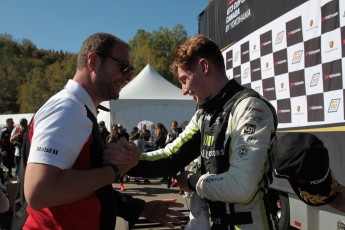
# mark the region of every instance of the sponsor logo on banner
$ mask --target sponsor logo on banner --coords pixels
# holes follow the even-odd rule
[[[325,63],[322,65],[323,75],[323,82],[324,92],[330,92],[328,91],[338,90],[343,88],[342,71],[342,66],[341,59],[339,59],[332,62]]]
[[[305,85],[305,83],[304,70],[301,70],[290,73],[289,73],[290,91],[290,96],[293,97],[301,96],[306,94]]]
[[[244,133],[249,134],[254,134],[256,129],[256,125],[250,124],[245,124],[244,131]]]
[[[237,62],[239,57],[239,52],[238,50],[235,54],[234,62]]]
[[[305,51],[305,68],[317,65],[321,63],[321,37],[317,37],[307,41],[304,43]]]
[[[265,33],[260,35],[261,53],[259,54],[262,56],[266,55],[270,53],[272,53],[272,31],[269,31]]]
[[[345,57],[345,26],[341,28],[341,40],[342,42],[341,41],[342,47],[342,57]],[[343,71],[345,71],[344,69]]]
[[[308,122],[324,121],[324,102],[323,93],[319,93],[321,94],[308,95],[307,98],[308,117]]]
[[[314,73],[312,76],[310,84],[310,87],[313,87],[318,85],[318,84],[320,73]]]
[[[277,91],[279,92],[283,92],[287,90],[287,86],[290,84],[288,82],[280,81],[281,82],[277,82],[277,88],[278,86]],[[283,98],[285,98],[284,96]]]
[[[237,1],[232,0],[228,2],[227,6],[225,22],[225,31],[226,33],[230,31],[241,24],[244,21],[251,16],[251,10],[247,4],[246,5],[244,0]]]
[[[275,75],[278,75],[283,74],[288,72],[287,54],[286,49],[281,49],[283,50],[278,51],[274,53],[273,52],[274,65],[274,69]]]
[[[321,24],[322,22],[321,30],[322,34],[326,33],[340,27],[339,8],[339,1],[338,0],[336,1],[331,1],[327,3],[323,6],[321,8]]]
[[[283,41],[284,35],[284,31],[279,32],[276,36],[275,45],[279,44]]]
[[[286,23],[287,45],[290,46],[291,46],[298,43],[303,42],[302,28],[301,17],[298,17]]]
[[[275,78],[270,78],[262,80],[263,91],[263,95],[266,99],[271,100],[276,100],[275,84],[274,79]]]
[[[329,47],[332,49],[334,45],[334,41],[332,40],[330,41],[329,42]]]
[[[261,59],[259,58],[257,59],[256,59],[250,62],[251,74],[251,81],[261,80],[261,65],[260,61]]]
[[[249,61],[249,42],[245,42],[245,43],[241,45],[241,64],[245,63]]]
[[[277,101],[277,114],[279,122],[280,123],[291,123],[291,104],[290,99],[282,99]]]
[[[227,70],[233,68],[233,51],[231,50],[227,52],[226,55],[226,68]]]
[[[241,77],[241,66],[236,66],[238,67],[233,68],[233,76],[236,81],[240,84],[242,84]]]
[[[306,113],[304,113],[301,105],[299,104],[297,104],[294,109],[294,111],[293,115],[298,116],[304,115]]]
[[[310,17],[315,17],[308,20],[310,21],[306,21],[307,27],[305,31],[305,32],[309,32],[318,28],[319,27],[318,22],[319,21],[315,18],[319,15],[315,14],[313,15],[307,15]],[[305,33],[303,35],[304,37],[304,41],[309,40],[309,39],[310,38],[306,39],[306,36],[309,36]],[[311,36],[314,37],[315,37],[315,33],[314,35]],[[320,7],[316,8],[319,9],[319,8]],[[313,10],[312,8],[311,11]]]
[[[324,50],[324,54],[325,52],[326,54],[331,52],[337,50],[338,48],[334,41],[335,40],[329,40],[328,43],[327,49]]]
[[[303,51],[304,50],[302,50],[294,52],[292,63],[293,64],[300,63]]]
[[[341,99],[339,98],[337,99],[332,99],[329,106],[328,113],[335,112],[337,112],[339,107],[340,101]]]
[[[248,77],[249,73],[249,68],[245,68],[243,76],[244,79]]]

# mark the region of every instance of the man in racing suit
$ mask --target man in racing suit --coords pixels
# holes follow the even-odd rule
[[[182,173],[177,177],[180,188],[186,191],[194,190],[201,198],[206,198],[211,214],[212,229],[278,229],[268,204],[267,193],[271,167],[269,153],[272,144],[275,138],[276,124],[276,116],[274,108],[269,103],[253,90],[242,87],[233,79],[229,81],[226,75],[223,57],[217,45],[205,36],[197,35],[187,40],[184,44],[178,47],[175,53],[175,59],[172,65],[172,70],[176,72],[182,85],[183,95],[190,94],[199,106],[199,108],[184,131],[170,144],[163,149],[143,154],[140,163],[128,173],[134,176],[156,177],[173,175],[198,156],[202,156],[202,176],[187,172]]]

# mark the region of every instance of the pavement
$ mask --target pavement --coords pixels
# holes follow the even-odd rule
[[[176,202],[184,203],[184,209],[188,209],[190,200],[189,198],[185,198],[184,196],[179,194],[179,187],[172,187],[168,188],[166,182],[159,181],[163,178],[149,179],[151,183],[144,183],[142,178],[140,183],[134,182],[134,178],[130,178],[130,182],[123,182],[126,189],[125,191],[122,191],[122,193],[126,194],[142,199],[146,201],[166,199],[176,199]],[[126,222],[121,218],[118,217],[115,230],[128,230]],[[117,190],[121,192],[119,183],[113,183],[113,187]]]

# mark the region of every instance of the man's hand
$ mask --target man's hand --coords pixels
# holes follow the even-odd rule
[[[186,192],[191,192],[193,191],[189,188],[188,183],[188,178],[189,176],[194,174],[193,172],[187,171],[183,171],[185,172],[181,172],[178,176],[177,174],[176,181],[177,179],[177,184],[180,188],[182,190]]]
[[[175,228],[174,224],[181,224],[181,221],[177,218],[175,217],[184,217],[185,215],[181,212],[170,209],[170,208],[175,207],[181,207],[185,206],[181,203],[177,203],[175,199],[170,199],[166,200],[157,200],[146,202],[142,213],[141,212],[141,216],[153,222],[156,222],[162,224],[162,225],[171,228]]]
[[[333,186],[331,186],[332,191],[336,192],[337,194],[334,200],[333,200],[329,203],[328,204],[332,207],[340,211],[345,212],[345,186],[340,185],[336,186],[331,185]]]
[[[108,142],[107,147],[104,151],[103,160],[105,165],[106,164],[112,164],[116,165],[119,170],[121,175],[123,175],[132,168],[139,162],[141,153],[137,146],[132,142],[128,142],[128,143],[121,145],[122,144],[109,143]]]

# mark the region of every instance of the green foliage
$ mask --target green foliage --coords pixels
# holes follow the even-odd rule
[[[61,90],[68,80],[72,78],[76,70],[76,62],[77,54],[70,54],[59,51],[50,51],[39,49],[28,39],[24,39],[19,42],[14,40],[10,34],[0,34],[0,110],[0,114],[15,113],[33,113],[48,99],[57,92]],[[164,77],[169,81],[179,87],[180,85],[169,69],[176,47],[187,39],[187,34],[182,25],[178,25],[171,31],[162,27],[157,31],[149,32],[142,30],[138,30],[136,36],[129,43],[132,48],[132,59],[137,75],[148,63],[154,68]]]
[[[179,24],[170,31],[166,28],[161,27],[158,31],[153,31],[152,33],[142,30],[138,30],[135,36],[129,43],[132,48],[132,57],[133,65],[136,69],[136,75],[149,63],[153,68],[170,82],[179,87],[181,87],[176,77],[170,72],[169,67],[173,60],[173,57],[176,47],[184,42],[187,38],[187,33],[181,24]]]
[[[0,78],[1,82],[0,93],[0,114],[13,113],[26,113],[35,112],[46,100],[63,87],[66,83],[68,78],[73,77],[77,54],[65,54],[61,52],[56,52],[43,50],[39,50],[30,40],[24,39],[20,42],[16,41],[8,34],[0,35]]]

